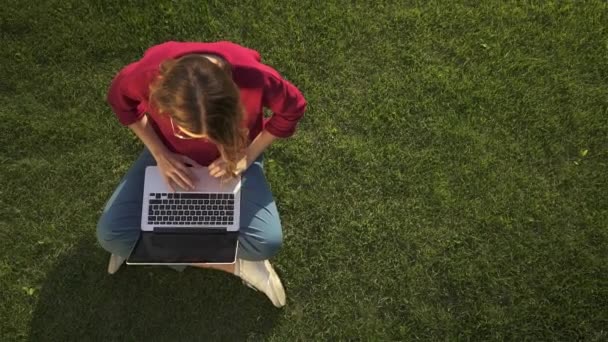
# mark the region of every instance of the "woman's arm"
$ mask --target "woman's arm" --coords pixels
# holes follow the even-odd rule
[[[239,174],[245,171],[274,141],[279,138],[264,129],[254,140],[247,149],[245,157],[237,164],[237,169]]]
[[[185,156],[173,153],[165,146],[149,123],[147,115],[144,115],[141,119],[133,123],[128,126],[139,138],[149,150],[155,159],[162,175],[171,191],[175,190],[175,185],[179,186],[183,189],[193,189],[197,180],[194,174],[186,164],[189,164],[193,166],[202,167],[194,161]]]
[[[242,172],[248,168],[266,149],[269,146],[278,138],[267,131],[263,130],[254,140],[247,149],[246,156],[241,161],[238,166],[243,166],[238,168],[239,171]]]
[[[168,150],[162,142],[150,124],[149,124],[147,115],[144,115],[141,119],[127,126],[139,137],[139,138],[144,144],[148,149],[154,157],[157,161],[161,155],[165,154]]]

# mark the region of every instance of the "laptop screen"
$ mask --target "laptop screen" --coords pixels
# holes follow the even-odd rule
[[[177,264],[200,263],[234,263],[236,258],[236,252],[238,244],[238,232],[208,233],[203,230],[199,233],[167,233],[141,232],[141,236],[127,261],[128,264]]]

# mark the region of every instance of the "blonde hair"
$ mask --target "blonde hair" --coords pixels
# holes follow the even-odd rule
[[[167,60],[161,64],[160,74],[156,81],[150,85],[150,103],[158,109],[160,113],[169,114],[176,124],[194,134],[205,134],[215,143],[223,159],[226,163],[228,173],[235,175],[238,161],[244,156],[244,151],[248,144],[248,130],[243,126],[244,110],[240,100],[239,89],[233,81],[230,65],[219,57],[220,65],[215,64],[201,54],[190,54],[177,59]]]

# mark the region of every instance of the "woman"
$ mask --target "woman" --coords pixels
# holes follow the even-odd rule
[[[239,276],[247,283],[266,294],[276,307],[285,305],[285,293],[280,280],[268,260],[278,252],[282,242],[282,232],[278,212],[264,175],[262,153],[275,139],[290,137],[306,108],[306,102],[299,90],[280,76],[274,69],[261,63],[260,56],[257,52],[230,42],[199,43],[168,42],[148,49],[142,59],[125,67],[114,79],[109,90],[108,101],[121,124],[129,127],[145,145],[144,150],[124,177],[106,205],[97,227],[97,237],[102,247],[111,253],[108,272],[114,274],[127,257],[139,237],[145,167],[156,164],[170,188],[192,189],[195,179],[187,164],[197,167],[208,166],[210,174],[216,177],[242,176],[241,223],[237,261],[234,265],[193,265],[199,267],[216,268]],[[263,107],[271,108],[273,115],[265,121]]]

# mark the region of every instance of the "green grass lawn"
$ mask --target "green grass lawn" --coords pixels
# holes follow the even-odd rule
[[[418,2],[326,1],[27,1],[4,0],[0,7],[0,341],[114,341],[364,340],[489,341],[607,341],[608,335],[608,8],[606,1],[518,3],[508,4],[502,1]],[[279,311],[265,298],[224,273],[190,269],[181,274],[165,268],[125,267],[113,277],[105,273],[108,256],[96,243],[94,230],[103,205],[143,145],[115,119],[104,98],[111,79],[122,66],[139,58],[147,47],[168,40],[230,40],[258,50],[266,61],[301,89],[310,105],[295,137],[275,144],[267,153],[266,170],[282,216],[286,244],[274,262],[286,286],[288,305]]]

